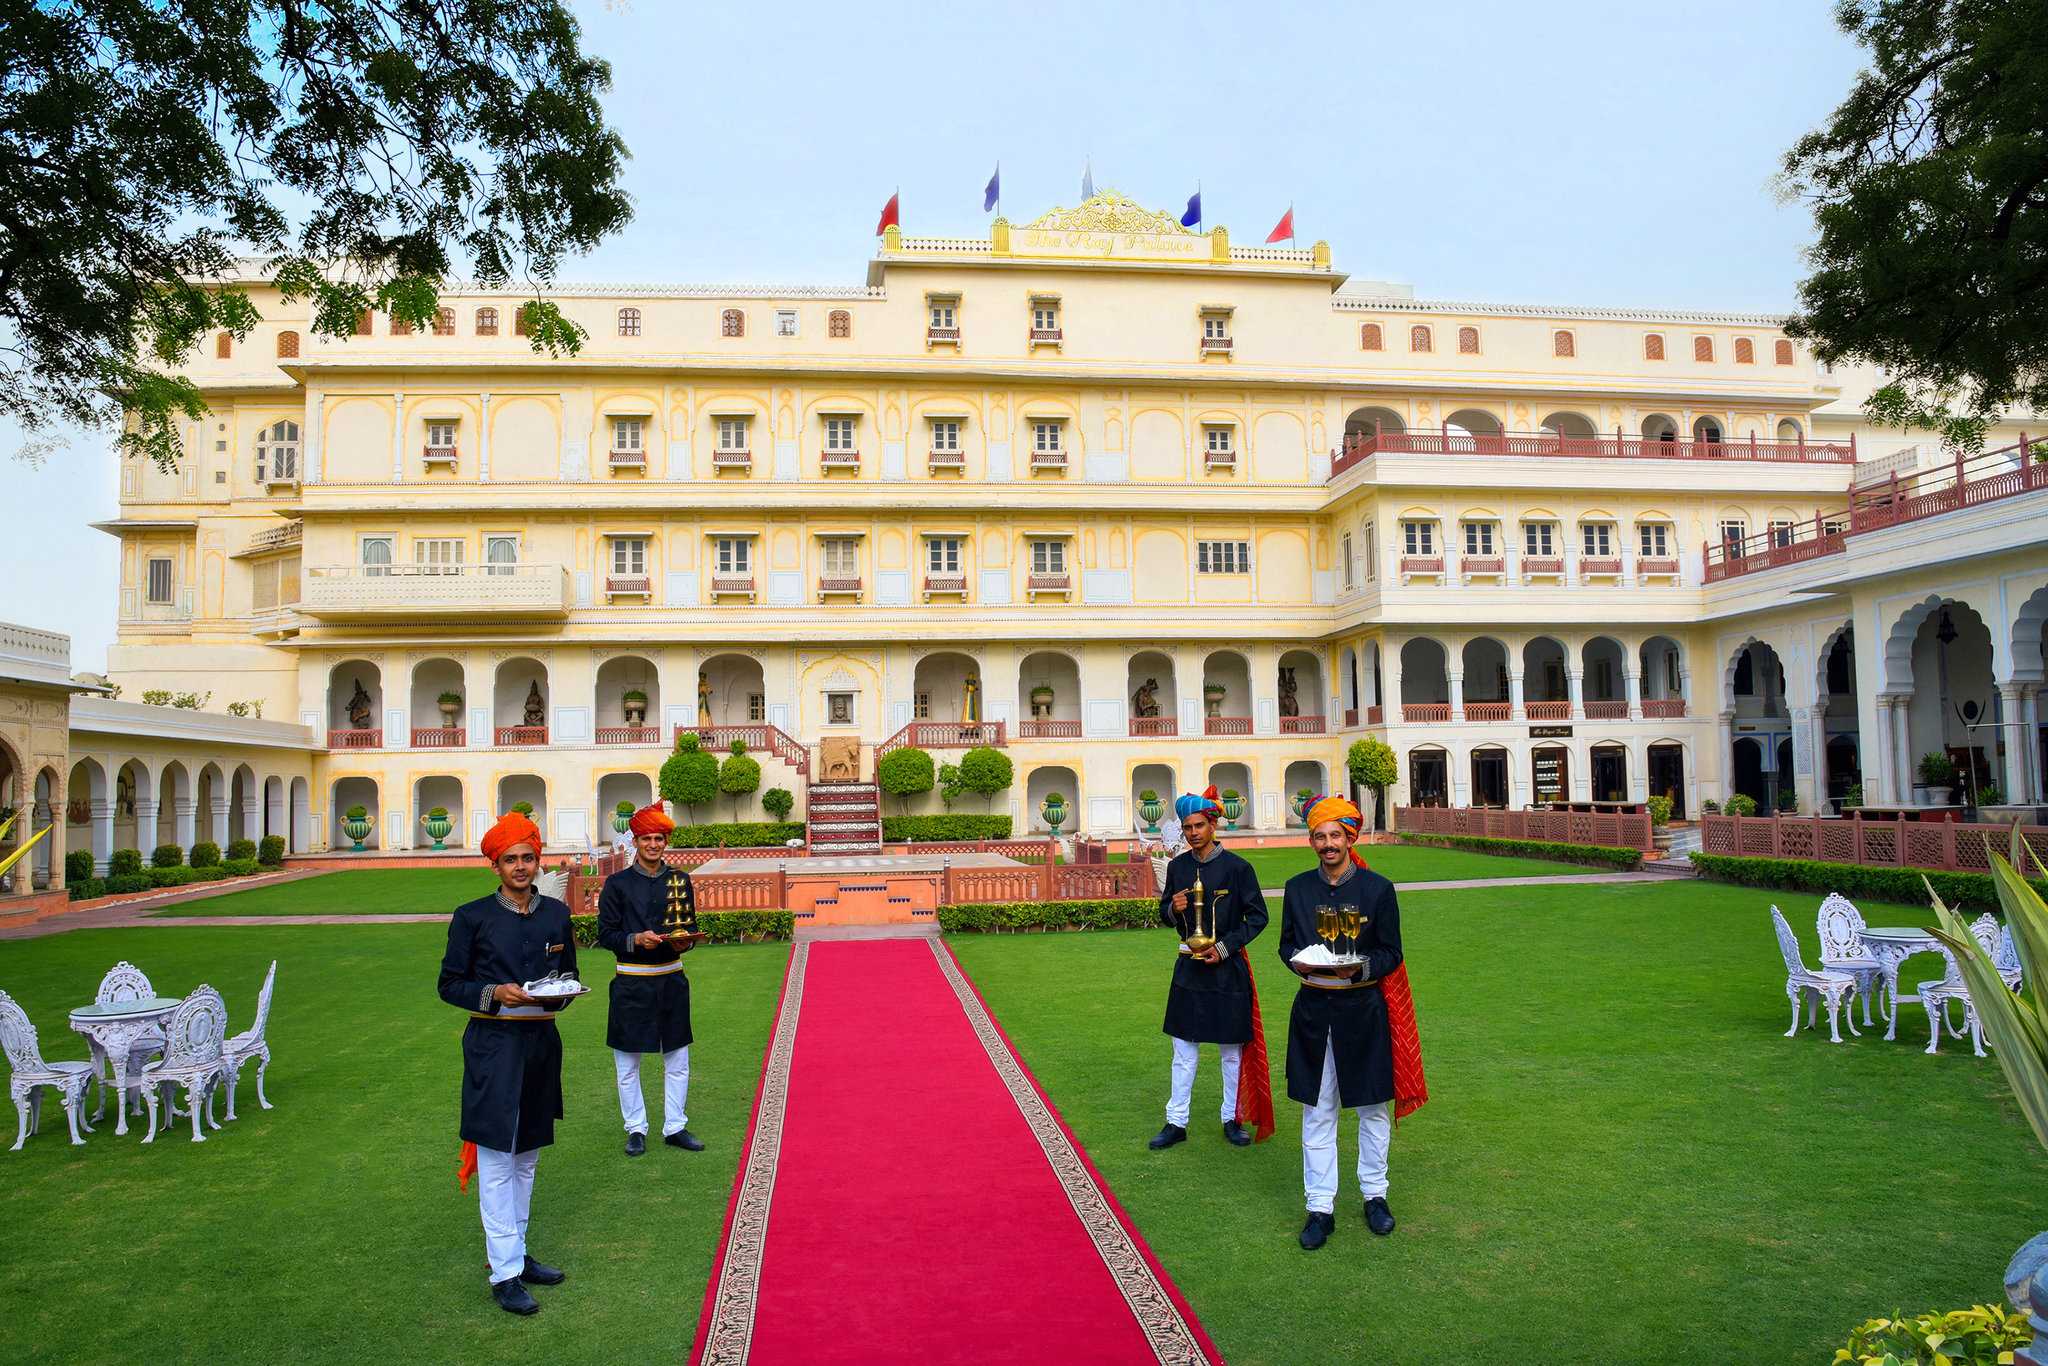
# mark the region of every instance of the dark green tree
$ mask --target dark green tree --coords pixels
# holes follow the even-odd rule
[[[746,753],[744,743],[739,740],[733,740],[729,755],[718,768],[718,789],[733,798],[733,819],[739,819],[740,798],[759,790],[762,774],[759,762]]]
[[[978,747],[964,751],[958,769],[958,781],[964,789],[982,796],[986,800],[1013,785],[1014,767],[1010,758],[1000,750],[992,747]]]
[[[715,756],[702,750],[695,735],[687,733],[678,739],[677,750],[661,767],[658,777],[658,790],[664,800],[687,811],[691,822],[695,822],[695,806],[714,800],[719,784],[719,761]]]
[[[534,287],[526,315],[534,348],[574,353],[585,334],[540,294],[565,255],[587,249],[628,221],[631,206],[619,182],[627,151],[600,109],[610,68],[581,52],[579,28],[562,0],[155,0],[0,0],[0,335],[0,411],[32,435],[64,422],[118,428],[122,451],[168,466],[180,455],[175,420],[205,413],[198,389],[177,371],[215,331],[246,337],[259,318],[251,287],[274,284],[287,303],[310,301],[313,333],[344,337],[373,308],[422,330],[432,323],[442,282],[459,269],[487,288]]]
[[[1865,407],[1885,424],[1936,430],[1950,444],[1974,449],[2000,410],[2048,405],[2048,26],[2039,7],[2000,0],[1841,0],[1837,24],[1869,52],[1870,64],[1823,126],[1800,140],[1785,157],[1785,184],[1813,205],[1817,236],[1789,332],[1808,341],[1822,362],[1873,362],[1890,378]]]
[[[898,798],[899,813],[903,812],[905,804],[901,799],[932,790],[935,784],[934,760],[928,751],[914,746],[905,746],[893,750],[878,761],[876,767],[877,783],[885,793]]]

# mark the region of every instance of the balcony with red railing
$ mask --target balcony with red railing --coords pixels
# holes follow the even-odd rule
[[[607,453],[608,466],[613,469],[645,469],[647,462],[646,450],[611,449]]]
[[[1006,722],[966,722],[913,721],[876,747],[875,756],[877,760],[898,749],[909,747],[924,749],[967,749],[983,747],[1004,747],[1006,743]]]
[[[1521,572],[1525,578],[1544,576],[1562,577],[1564,570],[1564,560],[1560,557],[1524,557],[1520,564]]]
[[[712,457],[714,470],[737,469],[735,470],[751,470],[751,450],[746,448],[728,449],[715,448]]]
[[[413,727],[410,736],[411,746],[416,749],[438,749],[461,748],[466,745],[466,729],[462,727]]]
[[[1033,573],[1027,576],[1026,585],[1027,594],[1068,594],[1071,590],[1071,576],[1065,573],[1051,573],[1045,574]]]
[[[1452,719],[1452,710],[1449,703],[1402,704],[1402,718],[1405,723],[1414,724],[1448,722]]]
[[[548,726],[544,725],[525,725],[499,726],[494,728],[494,744],[501,746],[539,746],[548,744]]]
[[[331,750],[361,750],[382,748],[382,728],[329,729],[327,747]]]
[[[600,745],[657,745],[661,743],[661,734],[658,726],[603,726],[596,728],[595,735],[596,743]]]
[[[836,470],[858,471],[861,462],[858,450],[828,450],[821,454],[821,470]]]
[[[632,596],[646,598],[651,595],[651,576],[637,575],[608,576],[605,581],[605,592],[607,597]]]
[[[957,472],[965,472],[965,453],[957,451],[935,451],[928,453],[928,469],[935,473],[944,471]]]
[[[932,326],[927,329],[927,344],[945,344],[957,347],[961,340],[961,330],[957,327],[942,327]]]
[[[1525,703],[1524,714],[1529,722],[1550,722],[1571,720],[1571,705],[1569,700],[1532,700]]]
[[[1030,463],[1032,470],[1064,470],[1068,464],[1068,454],[1063,448],[1055,450],[1034,450],[1031,455]]]
[[[1460,558],[1460,571],[1465,576],[1479,576],[1483,575],[1498,576],[1504,572],[1504,557],[1466,556]]]
[[[714,574],[711,583],[710,595],[714,598],[722,596],[744,596],[751,599],[756,592],[755,579],[750,575],[724,575]]]
[[[1628,703],[1621,699],[1588,699],[1582,704],[1586,720],[1627,720],[1629,713]]]
[[[423,448],[422,455],[425,466],[434,466],[438,465],[453,466],[458,463],[459,455],[458,448],[453,446],[436,446],[430,445]]]
[[[1029,329],[1028,341],[1030,345],[1060,345],[1063,340],[1063,328],[1037,328]]]
[[[1646,578],[1659,576],[1676,577],[1680,571],[1678,559],[1665,557],[1638,558],[1637,569],[1639,576]]]
[[[1234,469],[1237,461],[1237,452],[1233,449],[1206,449],[1205,454],[1205,469]]]
[[[1415,575],[1442,575],[1444,568],[1444,561],[1442,556],[1402,556],[1399,561],[1398,572],[1404,576]]]
[[[1641,703],[1642,714],[1645,719],[1668,719],[1681,718],[1686,715],[1686,701],[1682,698],[1644,698]]]
[[[1344,444],[1332,453],[1333,480],[1374,455],[1466,455],[1516,457],[1783,462],[1809,464],[1855,464],[1856,442],[1765,441],[1753,437],[1745,441],[1665,440],[1624,435],[1568,436],[1548,430],[1534,433],[1463,433],[1442,426],[1433,430],[1370,433],[1346,437]]]
[[[1211,736],[1229,736],[1248,735],[1252,733],[1252,719],[1248,717],[1220,716],[1205,716],[1204,721],[1204,734]]]
[[[1704,578],[1708,584],[1769,568],[1801,563],[1843,552],[1846,548],[1846,514],[1822,514],[1810,520],[1775,527],[1738,539],[1730,537],[1717,544],[1710,542],[1703,547]]]
[[[817,592],[820,602],[831,596],[859,596],[863,591],[863,580],[857,576],[838,576],[834,577],[821,577],[818,581]]]
[[[1233,349],[1233,338],[1226,336],[1219,337],[1213,336],[1204,336],[1200,342],[1200,350],[1202,354],[1230,354]]]
[[[1464,719],[1469,722],[1506,722],[1512,717],[1512,703],[1505,701],[1468,701],[1463,704]]]
[[[1279,716],[1279,732],[1284,735],[1312,735],[1326,733],[1326,716],[1319,714],[1309,715]]]
[[[926,601],[937,595],[949,595],[964,598],[967,592],[967,582],[964,574],[927,575],[924,581],[923,590]]]
[[[1145,738],[1164,738],[1177,736],[1177,720],[1171,716],[1159,716],[1157,717],[1130,717],[1129,722],[1129,733],[1132,737]]]
[[[1622,570],[1622,561],[1616,557],[1592,557],[1579,560],[1579,571],[1582,578],[1603,577],[1618,577]]]
[[[1078,738],[1082,735],[1081,722],[1077,719],[1031,718],[1019,722],[1019,738],[1024,740],[1039,739],[1057,739]]]

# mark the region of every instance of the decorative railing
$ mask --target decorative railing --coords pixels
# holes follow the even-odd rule
[[[331,750],[360,750],[382,748],[383,732],[381,728],[329,729],[327,747]]]
[[[494,728],[494,744],[501,746],[535,746],[548,744],[548,727],[544,725],[522,725],[500,726]]]
[[[1599,575],[1606,576],[1619,576],[1622,571],[1622,560],[1614,557],[1594,557],[1580,559],[1579,568],[1582,577]]]
[[[1157,717],[1129,717],[1129,733],[1132,737],[1145,738],[1165,738],[1177,736],[1177,719],[1171,716],[1159,716]]]
[[[928,454],[928,468],[932,470],[965,470],[965,453],[954,451],[933,451]]]
[[[730,594],[740,594],[751,595],[756,592],[755,581],[752,576],[714,575],[711,582],[711,592],[714,596]]]
[[[1402,720],[1407,723],[1426,723],[1447,722],[1452,720],[1452,709],[1449,703],[1431,703],[1429,704],[1402,704]]]
[[[858,451],[828,450],[821,455],[821,466],[826,469],[858,469],[860,464],[860,455]]]
[[[714,449],[712,457],[714,469],[750,469],[752,458],[750,449]]]
[[[460,748],[466,746],[466,729],[462,727],[414,727],[411,731],[411,747],[418,749],[437,749]]]
[[[1641,701],[1642,716],[1647,719],[1660,719],[1681,718],[1686,715],[1686,701],[1682,698],[1646,698]]]
[[[1778,526],[1756,534],[1704,543],[1703,551],[1704,579],[1710,583],[1768,568],[1799,563],[1842,552],[1846,548],[1847,514],[1838,512],[1791,524]]]
[[[605,587],[607,596],[640,596],[645,597],[651,595],[651,576],[606,576]]]
[[[1236,463],[1237,454],[1235,450],[1220,450],[1210,449],[1205,452],[1205,466],[1212,469],[1219,468],[1233,468]]]
[[[703,748],[713,750],[727,750],[735,739],[741,741],[748,751],[767,751],[801,772],[808,773],[810,762],[810,750],[799,741],[772,724],[758,723],[677,726],[674,733],[678,736],[686,732],[697,735]]]
[[[1766,441],[1751,437],[1745,441],[1731,441],[1629,437],[1617,431],[1614,435],[1568,436],[1547,430],[1535,433],[1463,433],[1441,426],[1435,430],[1371,433],[1349,437],[1332,455],[1332,479],[1376,454],[1474,455],[1620,459],[1756,461],[1853,465],[1857,456],[1854,438],[1847,442]]]
[[[1875,866],[1989,872],[1988,849],[2004,854],[2009,846],[2012,826],[1935,820],[1875,819],[1862,816],[1826,817],[1705,815],[1700,819],[1703,853],[1793,859]],[[2048,850],[2048,826],[2021,826],[2026,848],[2022,856],[2028,876],[2043,876],[2038,854]]]
[[[1395,825],[1398,832],[1422,835],[1441,835],[1534,840],[1588,846],[1631,848],[1647,852],[1654,847],[1648,811],[1510,811],[1486,808],[1398,807],[1395,813]]]
[[[1252,733],[1252,717],[1221,716],[1204,716],[1204,735],[1225,736],[1248,735]]]
[[[1504,557],[1481,557],[1465,556],[1460,559],[1460,572],[1467,575],[1489,574],[1496,575],[1504,573]]]
[[[1071,586],[1071,578],[1067,573],[1045,574],[1034,573],[1027,576],[1026,591],[1035,593],[1046,592],[1069,593]]]
[[[304,575],[300,610],[308,615],[340,617],[357,616],[566,615],[573,601],[568,572],[559,564],[528,563],[522,564],[419,564],[311,566]]]
[[[1589,720],[1624,720],[1628,718],[1629,710],[1627,700],[1606,699],[1604,700],[1586,700],[1583,704],[1584,716]]]
[[[1048,468],[1064,469],[1067,465],[1068,457],[1066,450],[1036,450],[1031,453],[1030,462],[1033,469]]]
[[[1442,556],[1402,556],[1399,561],[1399,572],[1404,575],[1415,574],[1442,574],[1444,567],[1444,561]]]
[[[1063,340],[1063,328],[1030,328],[1028,338],[1029,344],[1060,344]]]
[[[913,721],[876,747],[875,756],[877,760],[898,749],[909,747],[928,749],[961,749],[983,747],[1003,747],[1006,742],[1006,723],[1000,721],[986,722],[961,722]]]
[[[1019,724],[1019,739],[1054,739],[1079,738],[1082,733],[1081,722],[1077,719],[1036,718],[1022,720]]]
[[[458,462],[458,448],[451,446],[426,446],[423,450],[423,461],[427,464],[445,464],[452,465]]]
[[[1464,719],[1469,722],[1506,722],[1512,717],[1512,703],[1504,701],[1469,701],[1464,704]]]
[[[1200,344],[1200,350],[1204,353],[1230,353],[1233,348],[1233,339],[1229,337],[1202,337]]]
[[[614,449],[607,452],[609,466],[613,468],[644,468],[647,462],[647,456],[645,450],[626,450]]]
[[[951,594],[964,595],[968,589],[965,575],[928,575],[924,581],[923,591],[927,597],[938,594]]]
[[[818,580],[817,591],[821,599],[829,595],[859,595],[863,590],[863,580],[857,576],[849,577],[835,576],[833,577],[822,577]]]
[[[941,343],[958,345],[961,338],[961,330],[957,327],[927,327],[927,343]]]
[[[1564,572],[1564,561],[1562,557],[1525,557],[1520,561],[1520,569],[1524,576],[1549,575],[1562,576]]]
[[[1524,713],[1528,721],[1535,722],[1568,721],[1571,716],[1571,704],[1568,700],[1525,701]]]
[[[661,743],[661,733],[657,726],[600,726],[595,730],[595,742],[600,745],[655,745]]]
[[[1281,734],[1323,734],[1326,730],[1326,718],[1319,714],[1309,715],[1281,716],[1279,720],[1279,730]]]
[[[1637,559],[1637,572],[1642,577],[1659,576],[1676,576],[1680,571],[1678,559],[1666,557],[1647,557]]]

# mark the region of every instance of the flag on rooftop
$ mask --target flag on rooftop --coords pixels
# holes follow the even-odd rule
[[[882,209],[875,233],[878,237],[890,226],[900,226],[899,201],[900,191],[892,194]]]
[[[1186,210],[1180,219],[1182,226],[1192,228],[1198,226],[1202,220],[1201,192],[1198,186],[1197,191],[1188,198]]]
[[[997,207],[1000,201],[1000,163],[998,162],[994,172],[985,187],[984,196],[983,211],[987,212]]]
[[[1291,205],[1275,226],[1267,238],[1265,243],[1270,244],[1284,240],[1293,240],[1295,236],[1293,217],[1293,206]]]

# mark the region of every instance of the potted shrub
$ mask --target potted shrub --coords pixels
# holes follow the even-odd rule
[[[1703,815],[1716,815],[1722,813],[1722,806],[1717,800],[1709,798],[1702,801],[1701,808]]]
[[[1243,802],[1239,793],[1234,789],[1224,789],[1220,794],[1220,801],[1226,821],[1226,829],[1234,831],[1238,828],[1237,823],[1243,812]]]
[[[623,693],[621,699],[626,725],[638,729],[644,725],[648,703],[647,693],[638,689],[629,689]]]
[[[1028,697],[1034,718],[1050,717],[1055,701],[1055,690],[1048,684],[1042,683],[1031,689]]]
[[[1652,795],[1645,801],[1652,826],[1654,847],[1668,852],[1672,843],[1672,836],[1668,827],[1673,809],[1672,798],[1660,795]]]
[[[1953,763],[1944,752],[1930,750],[1919,758],[1916,771],[1918,780],[1913,787],[1914,805],[1926,807],[1945,804],[1955,782],[1956,771]]]
[[[1217,717],[1221,715],[1221,708],[1226,696],[1226,687],[1219,683],[1209,683],[1204,686],[1203,693],[1206,716]]]
[[[1056,792],[1049,792],[1043,800],[1040,813],[1051,833],[1056,837],[1067,816],[1066,800],[1063,794]]]
[[[453,827],[447,809],[441,806],[434,806],[427,812],[423,822],[426,832],[433,841],[433,849],[437,851],[445,849],[445,840]]]
[[[631,819],[636,809],[631,801],[622,800],[616,805],[612,819],[612,826],[615,832],[622,834],[629,830]]]
[[[775,787],[764,791],[761,798],[762,806],[772,819],[778,822],[786,821],[794,805],[794,794],[787,788]]]
[[[448,691],[438,694],[437,703],[442,719],[444,728],[454,729],[458,724],[464,700],[459,692]]]
[[[1788,789],[1780,791],[1777,795],[1776,810],[1783,814],[1796,814],[1799,807],[1799,800],[1796,790]]]
[[[1159,824],[1164,814],[1164,806],[1157,791],[1149,788],[1138,793],[1138,814],[1146,824],[1145,833],[1155,835],[1159,833]]]
[[[359,852],[364,850],[364,842],[370,833],[371,827],[366,806],[359,804],[347,807],[342,824],[344,834],[353,841],[353,851]]]
[[[1860,809],[1864,804],[1864,793],[1863,786],[1859,783],[1853,783],[1846,789],[1840,801],[1840,809],[1844,812]]]
[[[1726,815],[1741,817],[1751,817],[1757,813],[1757,804],[1755,799],[1745,794],[1737,793],[1728,799],[1724,808]]]
[[[1291,808],[1295,816],[1305,823],[1307,810],[1315,795],[1310,788],[1302,788],[1297,791],[1291,802]]]
[[[2002,787],[1995,783],[1987,783],[1978,790],[1977,805],[1981,807],[1994,807],[2004,805],[2006,800]]]

